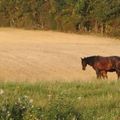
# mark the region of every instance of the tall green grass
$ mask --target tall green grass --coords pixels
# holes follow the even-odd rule
[[[32,84],[28,83],[0,83],[0,120],[119,120],[120,118],[120,82],[118,81],[116,82],[99,81],[95,82],[90,82],[86,83],[82,82],[41,82]]]

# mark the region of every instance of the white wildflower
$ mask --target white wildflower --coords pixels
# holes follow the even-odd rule
[[[7,110],[6,109],[4,106],[2,109],[3,112]]]
[[[32,105],[31,108],[34,108],[34,105]]]
[[[19,97],[18,100],[19,104],[21,101],[21,99]]]
[[[4,90],[2,89],[0,89],[0,95],[3,95],[4,94]]]
[[[33,99],[29,99],[31,100],[28,102],[33,103]]]
[[[23,98],[28,99],[28,96],[26,95],[23,96],[25,97]]]
[[[75,115],[72,119],[72,120],[76,120],[76,116]]]
[[[8,110],[7,115],[9,117],[11,115],[9,111]]]
[[[49,101],[51,99],[52,95],[49,94],[48,97]]]
[[[82,98],[81,96],[76,99],[80,100],[82,99]]]
[[[23,106],[22,108],[25,109],[27,107]]]

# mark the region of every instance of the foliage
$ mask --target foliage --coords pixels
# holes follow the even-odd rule
[[[115,25],[116,19],[119,19],[119,21],[117,21],[118,27],[118,31],[117,29],[118,32],[120,28],[120,1],[118,0],[67,0],[23,0],[0,0],[0,19],[1,17],[0,26],[19,27],[33,29],[38,29],[49,30],[49,29],[69,32],[80,32],[78,31],[85,32],[91,32],[102,33],[102,34],[106,33],[111,34],[113,30],[115,33]],[[109,22],[111,22],[114,24],[109,24]]]

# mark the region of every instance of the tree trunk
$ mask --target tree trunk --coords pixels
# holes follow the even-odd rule
[[[97,34],[98,31],[98,22],[99,21],[95,20],[95,29],[94,29]]]
[[[106,25],[107,24],[103,23],[101,25],[101,34],[103,35],[105,33],[106,29]]]

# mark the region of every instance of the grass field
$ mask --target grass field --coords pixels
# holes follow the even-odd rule
[[[86,83],[82,82],[41,82],[32,84],[28,83],[5,83],[1,83],[0,86],[0,120],[119,120],[120,118],[120,82],[102,82],[98,81],[96,82],[90,82]]]
[[[78,35],[70,33],[64,33],[48,31],[35,31],[5,28],[1,28],[0,31],[0,120],[120,120],[120,81],[115,80],[117,78],[115,73],[109,73],[109,80],[97,80],[94,70],[88,66],[86,71],[81,71],[81,62],[80,57],[95,55],[101,55],[105,56],[114,55],[119,55],[120,49],[120,41],[116,39],[87,35]]]
[[[80,57],[83,57],[93,55],[101,55],[105,56],[114,55],[120,55],[120,41],[116,39],[106,38],[88,35],[79,35],[73,34],[68,33],[68,34],[64,33],[48,31],[35,31],[4,28],[1,28],[0,31],[0,80],[3,81],[25,81],[34,82],[43,80],[46,81],[53,81],[57,80],[64,81],[87,81],[95,79],[96,76],[94,70],[88,66],[86,71],[82,71],[81,68],[81,64]],[[114,79],[115,81],[116,77],[116,73],[111,73],[108,75],[110,80]]]

